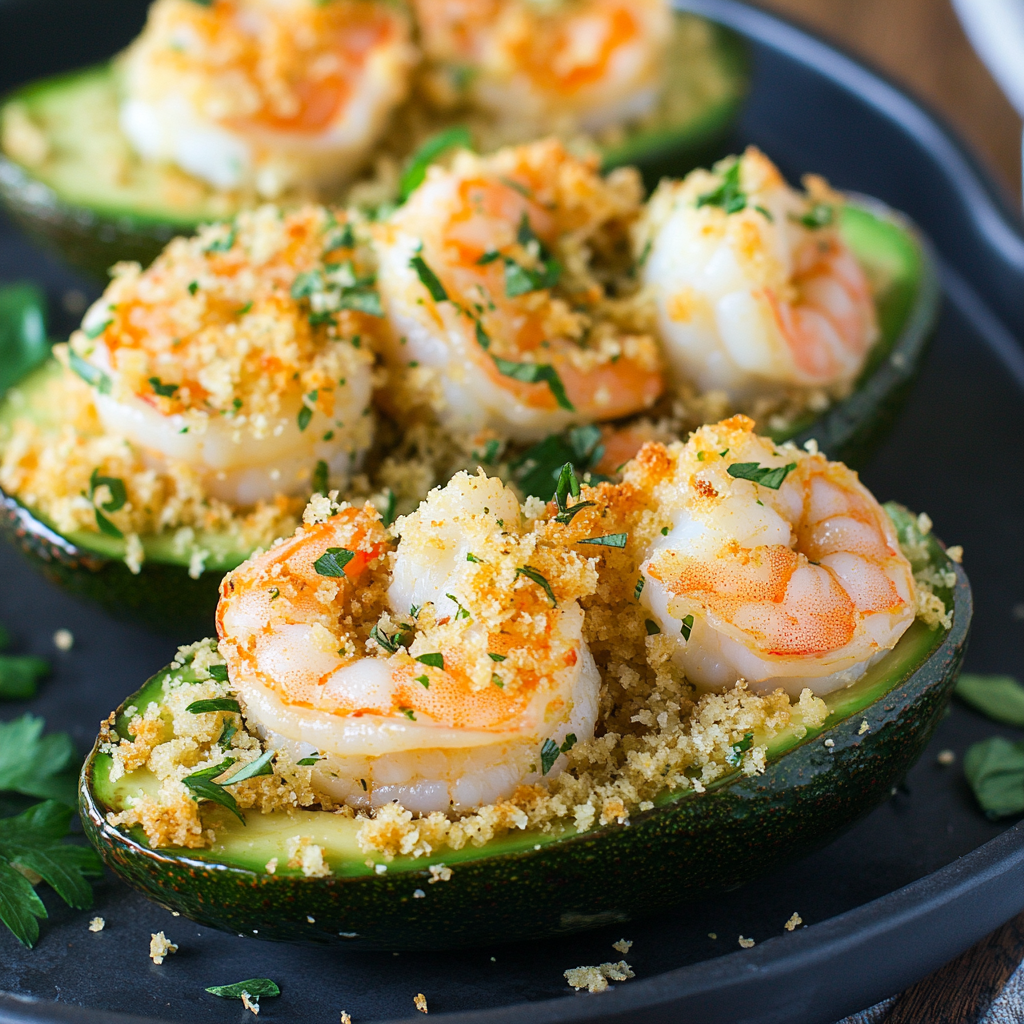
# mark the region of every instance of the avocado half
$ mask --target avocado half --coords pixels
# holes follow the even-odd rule
[[[57,252],[67,263],[105,279],[108,268],[119,260],[135,260],[146,266],[173,236],[191,233],[199,223],[229,218],[237,212],[238,196],[217,191],[171,166],[142,161],[132,152],[118,125],[118,85],[115,64],[109,63],[31,83],[8,95],[0,111],[7,147],[0,155],[0,202],[28,235]],[[630,162],[641,167],[650,186],[664,173],[682,173],[714,156],[747,93],[749,69],[745,43],[731,31],[688,14],[675,15],[676,34],[666,65],[667,84],[655,116],[603,150],[607,168]]]
[[[816,419],[811,417],[774,436],[779,442],[792,438],[800,444],[812,436],[827,455],[857,467],[885,434],[908,395],[931,336],[937,316],[939,291],[934,261],[927,243],[903,217],[881,205],[861,200],[844,208],[841,231],[867,272],[874,291],[881,335],[852,394]],[[251,551],[239,550],[224,538],[208,534],[197,537],[197,544],[211,553],[198,580],[189,577],[187,555],[176,553],[170,533],[141,538],[147,555],[140,574],[133,575],[123,561],[125,542],[93,531],[61,535],[46,518],[0,488],[0,529],[45,575],[78,596],[94,601],[109,611],[183,638],[210,633],[221,575],[245,561]],[[512,471],[517,485],[547,501],[553,493],[556,473],[566,461],[575,461],[581,476],[590,466],[579,463],[571,444],[556,435],[527,452],[518,460],[529,472]],[[42,425],[56,412],[35,399],[60,369],[52,360],[33,370],[0,403],[0,435],[17,417],[32,416]],[[545,453],[531,463],[532,450]]]
[[[853,686],[825,697],[830,713],[823,728],[779,734],[769,745],[767,770],[760,776],[726,775],[700,795],[663,793],[652,810],[634,815],[627,825],[611,825],[580,833],[568,826],[557,832],[518,832],[457,851],[443,849],[428,858],[396,857],[381,874],[357,847],[357,821],[322,811],[265,814],[247,809],[245,826],[216,804],[203,805],[204,824],[217,828],[216,844],[208,850],[151,849],[140,829],[123,830],[107,824],[106,813],[120,811],[131,796],[156,788],[157,780],[145,768],[110,781],[111,758],[95,747],[82,767],[79,810],[86,833],[109,867],[124,881],[163,906],[204,924],[241,934],[280,940],[346,944],[363,949],[435,949],[541,938],[631,919],[736,887],[823,844],[889,797],[923,750],[943,714],[960,668],[973,611],[967,578],[930,536],[927,553],[931,566],[956,570],[956,586],[938,594],[954,612],[951,629],[930,629],[917,619],[894,650]],[[264,866],[273,857],[286,864],[285,842],[298,832],[322,846],[333,877],[309,878],[286,866],[269,875]],[[114,732],[127,736],[126,708],[160,701],[166,668],[125,701],[117,713]],[[918,534],[914,518],[900,506],[888,505],[887,509],[902,537]],[[430,862],[451,867],[451,879],[431,885]]]

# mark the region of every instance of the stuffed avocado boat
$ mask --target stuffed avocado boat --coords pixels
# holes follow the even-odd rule
[[[300,1],[278,8],[245,0],[204,5],[188,0],[156,0],[142,36],[122,55],[108,64],[31,83],[9,96],[1,109],[0,200],[23,229],[80,268],[101,276],[120,259],[148,263],[174,235],[192,232],[200,223],[227,218],[256,202],[351,201],[374,205],[399,199],[423,175],[424,161],[457,140],[488,151],[555,131],[567,138],[587,137],[596,142],[608,167],[637,163],[653,185],[662,173],[684,171],[710,157],[731,123],[745,94],[748,72],[744,44],[731,32],[691,15],[672,13],[665,0],[580,0],[542,10],[521,0],[504,0],[483,12],[441,0],[423,0],[411,5],[412,19],[393,5],[372,0],[334,0],[328,4]],[[574,48],[574,37],[596,31],[605,36]]]
[[[435,167],[405,203],[385,219],[311,206],[284,215],[269,205],[175,243],[146,271],[125,264],[58,358],[30,373],[0,404],[0,475],[7,532],[51,578],[115,611],[185,636],[209,632],[219,575],[294,527],[309,493],[333,491],[355,504],[371,499],[390,523],[457,471],[483,466],[529,495],[548,499],[564,462],[591,482],[612,478],[647,439],[667,442],[731,411],[749,412],[776,440],[814,438],[827,453],[857,461],[884,432],[914,379],[935,319],[937,288],[927,246],[899,216],[867,202],[847,203],[815,178],[804,193],[789,188],[767,158],[754,151],[662,186],[645,206],[636,170],[623,167],[606,176],[550,139],[480,157],[462,151],[448,168]],[[709,284],[701,264],[733,265],[732,277]],[[713,308],[731,310],[720,329],[706,312]],[[458,237],[473,222],[471,244]]]
[[[579,487],[568,464],[552,503],[523,505],[499,479],[461,473],[388,531],[374,510],[314,499],[301,532],[226,577],[218,613],[219,638],[188,646],[106,720],[81,778],[81,812],[87,835],[119,877],[168,908],[206,924],[261,938],[347,943],[368,949],[437,948],[542,937],[620,921],[737,886],[827,840],[888,797],[921,752],[944,712],[963,656],[972,611],[967,578],[930,533],[930,522],[894,504],[882,508],[845,465],[753,434],[748,418],[736,417],[698,431],[686,445],[649,443],[625,469],[623,483]]]

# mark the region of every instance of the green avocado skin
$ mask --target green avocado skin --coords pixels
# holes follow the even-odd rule
[[[142,846],[106,822],[91,790],[91,756],[82,773],[80,811],[85,833],[115,874],[151,899],[198,922],[238,934],[309,943],[340,943],[366,950],[435,949],[544,938],[653,914],[743,885],[776,866],[820,847],[887,799],[923,751],[943,715],[962,662],[970,625],[971,599],[966,577],[957,569],[954,627],[926,660],[872,704],[779,757],[762,775],[728,782],[709,792],[637,815],[628,826],[613,825],[532,850],[458,862],[449,881],[430,885],[427,869],[348,878],[297,879],[254,872]],[[416,888],[426,891],[425,899],[412,897]]]
[[[27,560],[47,578],[72,594],[97,604],[116,617],[133,621],[183,640],[212,635],[222,573],[205,572],[197,579],[192,579],[184,565],[146,561],[138,574],[133,574],[122,560],[114,559],[80,548],[43,523],[15,498],[0,490],[0,534],[20,550]]]

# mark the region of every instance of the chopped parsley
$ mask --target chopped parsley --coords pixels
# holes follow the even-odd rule
[[[227,757],[217,765],[196,772],[182,779],[183,784],[191,791],[193,800],[198,801],[204,799],[218,804],[226,808],[245,825],[245,819],[234,797],[214,780],[237,762],[235,758]]]
[[[524,493],[548,500],[565,463],[570,462],[576,471],[582,474],[591,470],[602,458],[605,450],[601,442],[601,429],[594,425],[587,425],[571,429],[565,433],[551,435],[534,445],[512,462],[510,466],[515,481]],[[604,478],[591,474],[590,481],[595,482]]]
[[[692,628],[694,621],[694,616],[691,614],[687,614],[681,621],[681,627],[680,631],[684,641],[688,641],[690,637]]]
[[[417,273],[420,280],[435,302],[449,301],[448,293],[439,279],[418,252],[410,259],[409,264]]]
[[[164,384],[159,377],[149,377],[148,381],[152,386],[154,393],[162,397],[172,398],[177,391],[179,390],[180,386],[175,384]]]
[[[195,295],[199,288],[199,281],[193,280],[187,287],[189,294],[193,296]]]
[[[506,297],[513,298],[533,291],[554,288],[562,274],[562,266],[546,249],[531,227],[527,214],[523,212],[517,233],[517,242],[537,257],[538,266],[536,269],[527,268],[507,256],[502,257],[505,264],[505,289]]]
[[[478,557],[471,552],[467,552],[466,561],[469,562],[479,564],[484,564],[483,560]]]
[[[330,547],[314,561],[313,566],[318,575],[337,578],[344,576],[344,569],[355,556],[355,552],[342,547]]]
[[[810,230],[815,230],[832,225],[835,220],[835,210],[832,205],[822,202],[818,202],[813,204],[807,212],[801,216],[791,215],[792,219]]]
[[[233,698],[222,697],[202,700],[193,702],[187,706],[186,711],[195,714],[224,711],[240,713],[240,706],[238,701]]]
[[[542,746],[540,755],[542,775],[547,775],[560,754],[569,752],[578,740],[575,734],[568,733],[560,747],[550,738],[545,740]]]
[[[638,601],[644,589],[645,583],[645,577],[641,576],[637,581],[634,590],[634,599]]]
[[[492,684],[498,687],[503,689],[505,683],[497,673],[492,673]]]
[[[396,512],[397,498],[393,490],[389,488],[387,491],[387,497],[385,507],[381,514],[382,516],[382,522],[385,527],[390,526],[394,521],[396,517]]]
[[[326,495],[328,491],[329,481],[329,472],[327,462],[323,460],[318,460],[314,469],[311,482],[312,492]]]
[[[271,762],[276,752],[275,750],[267,750],[259,757],[245,765],[228,779],[220,784],[224,786],[234,785],[250,778],[274,774]]]
[[[425,674],[413,678],[417,682],[418,682],[426,688],[429,689],[430,684],[429,677]]]
[[[401,636],[399,631],[389,637],[385,632],[375,625],[371,630],[370,637],[372,639],[387,652],[392,654],[397,653],[400,645]]]
[[[316,764],[317,762],[323,758],[318,754],[300,759],[296,763],[301,766],[311,766]]]
[[[98,529],[106,535],[116,538],[123,538],[123,532],[99,510],[115,512],[122,508],[127,502],[127,494],[123,479],[99,475],[98,469],[94,469],[90,477],[89,499],[95,503],[95,493],[101,487],[105,486],[108,490],[110,497],[106,502],[102,502],[94,511]]]
[[[751,748],[753,744],[753,732],[747,732],[742,739],[736,743],[732,744],[730,754],[726,756],[727,763],[733,766],[738,766],[742,760],[742,754]]]
[[[539,571],[532,567],[528,566],[517,567],[515,571],[515,577],[524,576],[542,588],[545,592],[551,602],[552,606],[557,607],[557,602],[552,588],[548,580]]]
[[[235,311],[235,316],[242,316],[250,312],[253,306],[253,301],[251,300]]]
[[[218,253],[230,251],[235,244],[236,236],[236,231],[233,224],[227,234],[215,240],[208,245],[205,250],[206,253]]]
[[[90,386],[95,387],[101,394],[109,394],[112,389],[112,382],[110,377],[101,369],[88,362],[69,348],[68,355],[70,369]]]
[[[568,398],[562,380],[553,366],[548,364],[509,361],[498,357],[493,357],[496,368],[503,375],[524,383],[546,383],[555,399],[558,406],[569,411],[575,411],[575,408]]]
[[[628,539],[628,533],[618,533],[579,540],[577,543],[605,546],[622,549],[626,546]]]
[[[457,606],[458,610],[456,618],[459,619],[467,619],[471,618],[470,612],[465,608],[454,594],[446,593],[446,596]]]
[[[438,652],[422,654],[414,659],[420,663],[428,666],[443,670],[445,666],[443,654]]]
[[[498,662],[502,662],[506,660],[508,656],[497,653],[489,652],[489,656],[492,661]]]
[[[747,195],[742,191],[740,183],[740,174],[741,166],[740,161],[736,160],[725,173],[721,182],[717,188],[698,197],[696,205],[699,208],[705,206],[717,206],[724,210],[725,214],[730,214],[742,211],[747,205]]]
[[[406,707],[399,707],[399,711],[408,718],[413,721],[416,721],[416,717],[412,708]]]
[[[645,620],[645,627],[648,636],[660,634],[661,630],[657,623],[653,620],[649,618]]]
[[[746,462],[742,463],[736,463],[728,467],[727,473],[734,478],[748,480],[771,489],[778,490],[790,472],[796,468],[795,462],[782,467],[762,467],[758,462]]]
[[[207,670],[209,675],[214,679],[219,681],[226,682],[228,678],[228,669],[226,664],[210,665]]]
[[[112,325],[113,321],[112,317],[93,327],[83,330],[86,337],[92,340],[97,338],[106,331],[107,328]]]
[[[403,203],[424,180],[429,166],[435,162],[445,152],[456,147],[468,149],[472,149],[472,135],[465,125],[455,125],[430,137],[412,154],[400,178],[400,196]]]
[[[300,409],[297,416],[297,424],[300,431],[304,431],[308,427],[313,415],[313,410],[308,406],[304,404]]]

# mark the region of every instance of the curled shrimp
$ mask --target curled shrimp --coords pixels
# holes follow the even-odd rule
[[[312,783],[330,801],[375,808],[396,799],[416,813],[473,807],[509,796],[519,784],[558,773],[573,742],[592,737],[597,715],[598,671],[582,637],[583,613],[577,601],[597,584],[588,561],[522,530],[518,501],[499,480],[460,473],[397,523],[398,543],[390,541],[373,507],[345,507],[236,569],[223,581],[217,617],[221,648],[247,715],[267,733],[270,743],[299,757],[319,756]]]
[[[318,464],[322,462],[320,489],[342,485],[371,438],[372,338],[382,332],[381,309],[351,224],[320,207],[306,207],[283,217],[272,207],[241,215],[235,224],[204,228],[196,238],[174,240],[145,272],[135,264],[119,264],[113,281],[87,314],[63,355],[70,369],[92,385],[92,398],[106,433],[126,438],[157,469],[184,462],[197,474],[207,494],[241,508],[283,494],[309,493]]]
[[[583,0],[544,6],[524,0],[416,0],[415,5],[425,56],[434,65],[431,80],[436,96],[451,103],[468,101],[516,122],[533,122],[536,135],[553,130],[596,130],[648,112],[657,99],[664,50],[671,31],[671,11],[665,0]]]
[[[603,285],[586,262],[588,249],[615,259],[638,207],[639,184],[633,172],[621,171],[603,179],[592,161],[572,157],[556,140],[505,149],[486,159],[460,153],[451,171],[431,167],[427,180],[377,233],[380,287],[395,333],[386,354],[400,386],[419,404],[426,405],[450,428],[472,432],[491,427],[517,440],[533,439],[575,423],[620,417],[649,407],[663,390],[660,359],[654,339],[617,322]]]
[[[735,401],[780,386],[845,389],[856,377],[878,335],[875,306],[866,275],[838,231],[837,217],[843,200],[819,178],[808,175],[806,196],[789,187],[771,161],[751,146],[742,157],[723,160],[711,172],[696,170],[681,181],[663,181],[652,197],[636,233],[636,249],[643,266],[643,280],[655,291],[663,343],[676,377],[695,383],[702,391],[723,390]]]
[[[647,444],[624,472],[624,481],[650,497],[660,531],[651,527],[640,569],[644,582],[640,598],[663,633],[676,638],[675,659],[691,681],[703,688],[727,687],[742,677],[755,690],[769,691],[781,686],[796,696],[805,686],[820,695],[851,684],[894,646],[916,616],[912,568],[900,550],[894,528],[875,498],[845,465],[786,445],[781,451],[769,439],[753,434],[753,421],[742,415],[698,430],[685,445]]]
[[[268,199],[290,190],[313,192],[352,175],[386,127],[389,113],[405,96],[414,52],[410,44],[408,20],[394,4],[372,0],[334,0],[327,4],[304,0],[220,0],[205,4],[184,0],[158,0],[151,6],[147,26],[124,58],[125,99],[121,111],[121,127],[143,158],[171,161],[219,189],[253,188]]]

